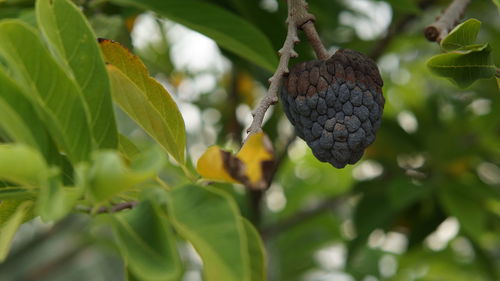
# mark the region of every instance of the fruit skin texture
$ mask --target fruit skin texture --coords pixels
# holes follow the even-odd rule
[[[316,60],[301,63],[294,66],[284,81],[281,89],[280,96],[286,115],[294,127],[298,136],[307,142],[316,158],[323,162],[328,162],[337,168],[342,168],[346,165],[356,163],[362,156],[366,147],[373,143],[377,129],[380,127],[385,100],[382,93],[383,82],[376,64],[369,58],[363,54],[349,49],[340,49],[326,61]]]

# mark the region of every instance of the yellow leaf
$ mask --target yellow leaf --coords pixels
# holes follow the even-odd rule
[[[267,187],[270,174],[273,168],[274,160],[273,148],[271,142],[263,132],[251,135],[236,156],[215,146],[210,147],[200,158],[197,163],[197,171],[203,177],[210,180],[236,183],[240,183],[252,189],[263,189]]]
[[[262,189],[266,187],[269,175],[272,169],[274,155],[272,145],[267,136],[262,132],[249,136],[246,142],[236,156],[246,165],[245,174],[248,178],[249,182],[251,188]]]
[[[224,151],[217,146],[210,146],[200,158],[197,163],[197,172],[204,178],[216,181],[220,181],[236,183],[238,181],[232,177],[228,171],[227,165],[228,166],[227,162],[230,162],[231,157],[235,163],[240,161],[233,156],[232,156],[230,152]]]

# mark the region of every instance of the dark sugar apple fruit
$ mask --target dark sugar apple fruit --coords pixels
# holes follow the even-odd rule
[[[328,162],[337,168],[342,168],[346,165],[356,163],[362,156],[366,147],[373,143],[377,129],[380,127],[385,100],[382,93],[383,82],[376,64],[370,58],[359,52],[347,49],[340,49],[327,60],[315,60],[301,63],[293,67],[288,76],[284,78],[280,96],[286,116],[295,128],[297,135],[307,142],[316,158],[323,162]]]

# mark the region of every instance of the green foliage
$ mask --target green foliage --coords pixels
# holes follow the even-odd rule
[[[488,43],[482,44],[474,44],[480,28],[481,22],[475,19],[470,19],[456,27],[441,41],[441,47],[448,53],[437,55],[428,60],[427,65],[435,74],[449,78],[461,88],[466,88],[479,79],[494,78],[496,69],[491,56],[491,49]]]
[[[253,280],[252,274],[258,276],[263,274],[255,264],[250,265],[250,258],[257,259],[262,258],[262,255],[250,257],[248,246],[260,245],[247,239],[259,239],[253,235],[248,235],[243,220],[238,214],[239,212],[236,205],[229,196],[218,190],[194,185],[189,185],[172,190],[170,194],[168,205],[172,223],[181,236],[191,242],[204,261],[204,273],[207,281]]]
[[[31,201],[17,202],[2,201],[0,204],[3,219],[0,222],[0,261],[3,261],[6,257],[15,234],[19,227],[24,222],[25,218],[33,204]],[[11,202],[10,206],[5,206]],[[9,214],[4,214],[7,212]]]
[[[194,0],[175,1],[177,0],[159,1],[149,0],[145,1],[131,0],[115,0],[116,2],[135,5],[147,10],[152,10],[159,14],[199,32],[215,40],[220,46],[245,58],[269,71],[273,71],[277,65],[276,51],[272,47],[267,37],[259,30],[245,20],[214,5]]]
[[[132,210],[124,212],[119,214],[109,215],[120,251],[133,275],[139,280],[151,281],[162,280],[178,280],[182,272],[180,258],[176,248],[176,239],[169,224],[168,224],[166,215],[159,204],[158,199],[153,198],[144,200]],[[159,193],[154,195],[164,199],[165,194]]]
[[[79,87],[66,71],[62,67],[50,54],[43,44],[41,39],[33,28],[19,21],[10,20],[0,23],[0,41],[9,43],[0,45],[0,53],[8,63],[10,70],[14,72],[18,82],[25,86],[29,97],[36,106],[36,110],[46,124],[47,129],[51,131],[55,141],[63,148],[73,162],[77,162],[88,159],[92,146],[93,139],[90,131],[87,112]]]
[[[461,49],[466,47],[475,43],[478,34],[481,26],[481,22],[475,19],[470,19],[456,26],[440,43],[441,47],[446,51],[452,51]]]
[[[102,56],[91,28],[76,6],[67,1],[61,0],[53,1],[37,1],[37,19],[39,26],[50,46],[64,62],[73,74],[76,81],[87,104],[90,117],[90,124],[96,144],[98,148],[117,148],[117,132],[111,102],[110,86],[107,78]]]
[[[186,141],[184,122],[176,104],[162,85],[150,77],[146,68],[139,58],[135,56],[122,46],[117,43],[104,40],[100,43],[107,62],[111,64],[108,68],[109,75],[111,79],[112,90],[115,100],[128,115],[133,119],[147,132],[169,153],[177,160],[179,164],[183,165],[185,160],[184,156]]]
[[[374,24],[373,34],[381,20],[348,1],[308,1],[316,18],[315,25],[328,50],[345,47],[374,55],[384,80],[385,111],[382,127],[360,163],[338,170],[318,161],[301,140],[290,141],[290,132],[279,105],[268,112],[262,134],[256,134],[240,146],[249,107],[254,107],[268,85],[267,80],[277,64],[276,51],[282,46],[286,30],[286,1],[191,0],[187,1],[81,0],[0,0],[0,241],[0,280],[5,281],[29,280],[158,281],[204,280],[211,281],[288,281],[340,279],[393,281],[414,280],[500,280],[500,215],[500,155],[498,130],[500,102],[496,80],[473,81],[498,75],[500,36],[497,26],[498,12],[490,1],[472,1],[465,17],[477,17],[463,22],[439,43],[444,54],[435,55],[437,45],[424,41],[421,30],[442,6],[428,2],[429,10],[422,10],[416,0],[383,0],[362,2],[392,14],[390,26],[367,41],[367,26]],[[201,69],[178,67],[186,33],[175,22],[208,36],[223,49],[224,62]],[[295,45],[300,58],[291,60],[292,65],[312,58],[313,51],[300,30],[302,43]],[[462,91],[430,75],[429,70],[469,89]],[[214,184],[210,180],[225,180],[228,184]],[[147,37],[138,35],[147,25]],[[110,36],[96,41],[95,34]],[[427,63],[420,58],[434,56]]]
[[[120,155],[113,151],[103,151],[95,153],[92,158],[91,167],[88,171],[88,176],[87,180],[89,185],[89,197],[96,202],[105,202],[121,192],[129,190],[138,184],[154,178],[163,166],[165,162],[163,154],[157,149],[152,149],[139,155],[132,159],[130,164],[126,166],[125,162]]]

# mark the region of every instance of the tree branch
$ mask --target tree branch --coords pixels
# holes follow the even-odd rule
[[[429,41],[438,42],[438,43],[456,26],[463,15],[467,6],[471,0],[454,0],[444,11],[437,19],[434,23],[426,27],[424,31],[425,36]]]
[[[325,211],[332,210],[338,207],[340,203],[344,201],[346,197],[344,196],[337,196],[335,197],[328,198],[319,203],[315,206],[297,213],[279,222],[269,226],[262,229],[262,235],[264,238],[268,238],[278,234],[286,231],[292,227],[304,221],[322,213]]]
[[[286,20],[288,27],[287,35],[283,47],[278,51],[280,58],[278,66],[273,76],[269,79],[270,85],[265,97],[263,98],[253,112],[253,120],[250,126],[247,130],[248,136],[261,131],[264,117],[266,112],[270,106],[278,102],[278,92],[284,75],[289,73],[288,65],[290,59],[298,56],[294,49],[294,45],[299,42],[297,31],[298,28],[303,29],[316,54],[320,59],[324,59],[330,57],[321,42],[313,24],[314,16],[307,11],[308,6],[305,0],[288,0],[288,16]]]

